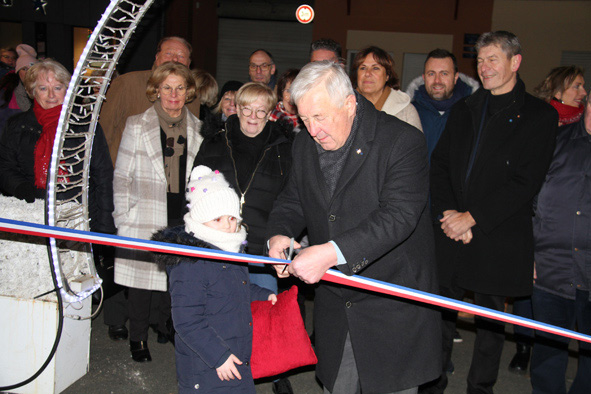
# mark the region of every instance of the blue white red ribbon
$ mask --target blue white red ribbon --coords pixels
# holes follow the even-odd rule
[[[289,261],[274,258],[222,251],[168,243],[83,231],[18,221],[0,218],[0,230],[8,232],[75,241],[107,245],[124,248],[182,255],[186,256],[248,263],[285,264]],[[591,336],[503,312],[497,311],[472,304],[393,284],[357,275],[348,276],[335,269],[329,269],[321,280],[353,287],[387,295],[391,295],[428,304],[464,312],[508,323],[522,326],[566,337],[591,343]]]

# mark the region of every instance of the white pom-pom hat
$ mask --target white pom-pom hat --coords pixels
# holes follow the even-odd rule
[[[213,171],[209,168],[201,165],[196,167],[192,170],[190,180],[187,186],[186,193],[186,198],[189,203],[189,215],[192,220],[198,223],[204,223],[215,219],[225,215],[234,216],[238,221],[242,220],[240,213],[240,204],[238,196],[225,179],[223,175],[218,170]]]

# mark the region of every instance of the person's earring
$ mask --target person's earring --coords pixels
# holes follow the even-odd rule
[[[157,98],[160,99],[160,94],[158,92]]]

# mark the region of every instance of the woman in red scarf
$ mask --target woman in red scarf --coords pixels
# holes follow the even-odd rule
[[[551,104],[559,112],[559,126],[565,125],[577,122],[581,117],[584,111],[584,99],[587,94],[584,87],[585,82],[583,77],[584,73],[583,69],[577,66],[564,66],[553,68],[541,84],[536,87],[534,91],[538,97]]]

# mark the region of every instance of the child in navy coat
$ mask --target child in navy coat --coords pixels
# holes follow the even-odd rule
[[[269,300],[275,303],[277,299],[276,295],[266,289],[250,284],[247,265],[228,261],[219,261],[158,253],[156,261],[165,265],[169,276],[169,289],[171,296],[173,322],[176,331],[175,346],[176,363],[179,393],[256,393],[249,363],[252,349],[252,320],[250,302],[256,300]],[[212,172],[207,166],[197,166],[192,172],[186,195],[189,202],[189,212],[184,216],[185,225],[162,230],[154,235],[154,240],[235,252],[242,251],[247,232],[240,224],[239,199],[219,171]]]

